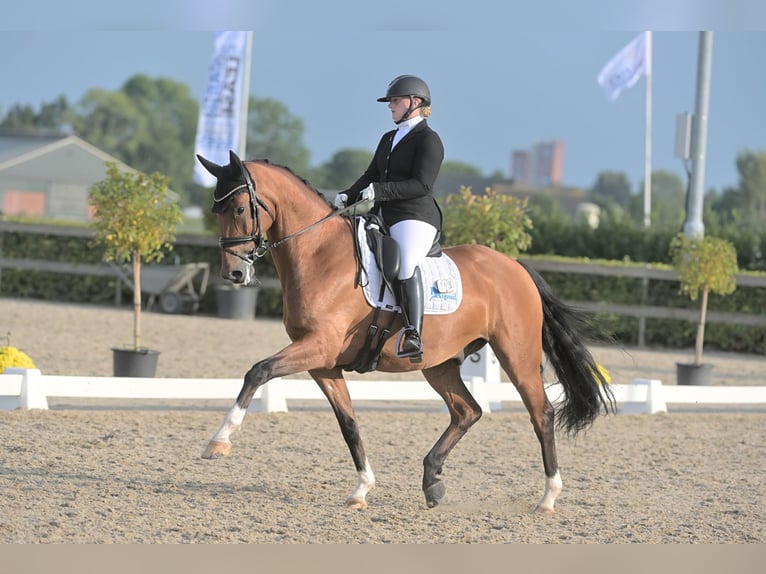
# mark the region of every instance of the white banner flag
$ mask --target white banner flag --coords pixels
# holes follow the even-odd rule
[[[216,184],[216,178],[206,171],[196,158],[196,153],[220,165],[228,164],[229,150],[239,151],[240,127],[240,119],[245,88],[244,84],[246,61],[247,31],[225,31],[216,33],[214,53],[209,69],[207,85],[200,109],[195,145],[194,182],[210,188]]]
[[[597,79],[598,83],[604,90],[610,101],[615,101],[624,88],[633,87],[642,75],[650,73],[647,55],[647,36],[650,32],[642,32],[609,61],[600,72]]]

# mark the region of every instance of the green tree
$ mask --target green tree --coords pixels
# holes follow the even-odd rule
[[[534,247],[534,253],[541,254],[562,254],[562,246],[565,245],[576,252],[578,247],[571,241],[574,235],[573,231],[575,227],[569,214],[564,211],[554,197],[544,194],[532,194],[528,201],[528,214],[532,222],[530,233],[531,238],[530,247]]]
[[[441,174],[458,175],[482,176],[481,169],[469,163],[453,160],[447,160],[443,162],[440,171]]]
[[[722,192],[716,194],[712,194],[709,199],[712,208],[716,215],[718,220],[724,225],[731,222],[736,219],[741,212],[743,202],[738,187],[725,187]],[[706,221],[706,228],[708,222]]]
[[[76,115],[73,126],[77,135],[106,152],[111,154],[128,163],[128,157],[134,155],[134,148],[140,136],[136,108],[124,92],[114,92],[98,88],[89,90],[80,100],[76,107]]]
[[[615,204],[622,207],[627,208],[630,202],[631,194],[631,186],[626,174],[620,172],[604,171],[599,173],[591,191],[593,201],[603,206],[607,206],[611,204]]]
[[[310,152],[303,142],[305,127],[303,120],[291,114],[285,104],[275,99],[250,97],[249,102],[247,137],[247,158],[267,159],[272,162],[287,166],[299,176],[308,177],[310,171],[309,164]]]
[[[737,186],[725,188],[722,193],[710,197],[713,209],[717,215],[722,225],[742,229],[761,229],[766,218],[766,151],[754,151],[746,150],[739,153],[736,160],[736,164],[739,175],[739,180]]]
[[[193,154],[198,112],[198,103],[192,96],[187,85],[165,78],[153,79],[141,74],[129,79],[119,91],[113,92],[101,89],[90,89],[78,103],[73,124],[76,133],[85,140],[140,171],[162,173],[170,177],[170,187],[181,195],[184,203],[189,203],[192,195]]]
[[[673,229],[677,231],[683,225],[686,213],[686,186],[678,175],[669,171],[659,170],[652,172],[651,187],[651,226],[657,229]],[[642,192],[631,196],[629,210],[636,222],[643,222],[644,207],[643,180],[640,188]]]
[[[140,350],[140,325],[142,298],[141,287],[141,262],[161,261],[165,252],[173,247],[175,229],[182,218],[178,204],[169,197],[167,177],[159,173],[150,174],[122,172],[114,162],[107,162],[107,176],[92,186],[89,192],[90,203],[94,210],[93,225],[95,229],[95,242],[104,247],[104,261],[128,261],[132,262],[134,290],[133,306],[134,310],[133,349]]]
[[[669,252],[675,267],[679,273],[680,291],[694,301],[700,298],[700,314],[695,343],[695,365],[701,365],[709,293],[724,295],[730,294],[736,289],[737,257],[736,251],[732,243],[724,239],[711,236],[692,238],[680,233],[670,243]]]
[[[71,108],[65,96],[61,95],[52,102],[42,104],[38,113],[31,105],[16,104],[11,107],[7,114],[5,114],[0,122],[0,128],[11,130],[21,133],[35,134],[45,132],[59,132],[65,129],[71,113]]]
[[[14,104],[0,122],[0,127],[22,133],[35,133],[37,120],[37,115],[32,105]]]
[[[447,197],[447,203],[444,215],[444,229],[445,245],[472,244],[482,244],[512,256],[516,256],[530,247],[531,239],[529,231],[533,224],[526,212],[527,200],[508,195],[500,195],[490,188],[486,188],[484,195],[474,195],[469,187],[461,186],[459,194],[452,194]]]
[[[188,199],[188,190],[193,178],[194,157],[193,150],[198,118],[199,107],[188,86],[166,78],[153,79],[143,75],[137,75],[128,80],[122,89],[134,105],[141,122],[141,139],[136,145],[132,156],[127,156],[125,161],[130,165],[137,166],[146,173],[159,172],[169,176],[171,188],[182,193]]]
[[[755,151],[746,150],[738,154],[736,161],[737,169],[739,173],[739,192],[741,196],[742,206],[748,215],[751,222],[762,225],[766,218],[766,151]]]
[[[158,172],[170,177],[170,188],[181,196],[182,203],[209,206],[209,190],[193,182],[194,146],[200,105],[192,96],[188,86],[167,78],[153,78],[139,74],[128,79],[120,90],[112,91],[96,88],[88,90],[74,107],[63,96],[41,106],[39,112],[29,105],[16,104],[1,118],[0,127],[23,133],[59,132],[71,128],[79,137],[134,168],[145,173]],[[325,170],[309,168],[309,152],[303,142],[304,122],[291,114],[284,104],[277,100],[251,97],[249,101],[247,158],[266,158],[287,166],[303,177],[321,176]]]
[[[362,149],[344,149],[335,153],[331,159],[322,166],[324,177],[320,184],[324,188],[332,190],[342,190],[347,188],[366,170],[373,156],[372,152]]]

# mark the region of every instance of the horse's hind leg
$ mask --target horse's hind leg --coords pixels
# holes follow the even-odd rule
[[[437,505],[445,493],[445,488],[441,480],[442,466],[448,455],[470,427],[478,421],[482,413],[480,406],[474,399],[466,387],[460,372],[460,366],[456,361],[450,360],[438,366],[423,370],[423,374],[429,383],[443,399],[448,409],[450,416],[450,424],[429,452],[424,459],[423,489],[428,507],[431,508]]]
[[[541,446],[544,469],[546,477],[544,493],[536,507],[537,511],[546,514],[553,514],[555,501],[563,487],[557,460],[554,429],[555,423],[555,409],[543,391],[542,408],[538,407],[539,401],[530,402],[531,407],[527,406],[534,429]]]
[[[542,351],[536,349],[525,349],[515,344],[505,346],[494,341],[491,345],[501,366],[514,384],[528,412],[536,435],[540,443],[546,480],[544,493],[536,508],[538,512],[550,514],[554,512],[555,501],[562,489],[562,483],[558,466],[555,439],[555,411],[545,392],[541,371]],[[506,347],[513,350],[513,355],[506,351]]]
[[[371,467],[365,454],[350,396],[340,368],[330,370],[316,370],[308,371],[320,387],[327,398],[335,414],[343,436],[349,448],[358,476],[358,482],[356,488],[346,501],[346,507],[354,509],[367,509],[366,495],[375,486],[375,478]]]

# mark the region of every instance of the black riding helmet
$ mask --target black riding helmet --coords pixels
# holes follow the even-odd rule
[[[389,84],[385,96],[377,99],[378,102],[387,102],[396,97],[409,97],[410,101],[409,109],[400,121],[407,119],[413,110],[422,107],[428,107],[431,103],[430,91],[427,84],[421,78],[411,75],[400,75],[393,79]],[[418,106],[414,106],[413,97],[419,97],[423,102]]]

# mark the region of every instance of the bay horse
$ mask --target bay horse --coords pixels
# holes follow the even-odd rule
[[[218,165],[198,155],[200,162],[217,180],[213,199],[220,229],[221,277],[238,285],[253,282],[255,259],[271,254],[283,291],[283,322],[291,343],[280,351],[252,365],[232,408],[202,454],[203,458],[216,458],[231,453],[231,434],[240,427],[255,392],[269,380],[307,371],[324,393],[336,417],[357,472],[357,485],[345,503],[351,509],[367,508],[366,496],[376,483],[342,371],[353,362],[363,344],[374,313],[356,283],[357,262],[352,228],[347,217],[339,217],[323,195],[286,167],[263,160],[242,161],[231,151],[228,165]],[[522,399],[541,447],[545,481],[544,492],[535,509],[543,513],[553,513],[555,500],[562,488],[555,443],[555,430],[561,428],[571,435],[591,425],[601,413],[614,411],[614,396],[582,337],[579,311],[561,302],[538,273],[508,256],[481,245],[461,245],[444,249],[460,270],[464,296],[457,310],[450,314],[425,315],[422,332],[424,349],[420,363],[397,357],[394,337],[386,342],[376,370],[394,373],[420,370],[449,410],[449,424],[425,457],[422,487],[428,508],[436,506],[446,493],[440,476],[447,456],[483,412],[465,385],[460,370],[462,360],[488,343]],[[542,375],[545,356],[563,388],[563,398],[555,409],[546,395]],[[392,333],[402,327],[398,312],[392,326]]]

